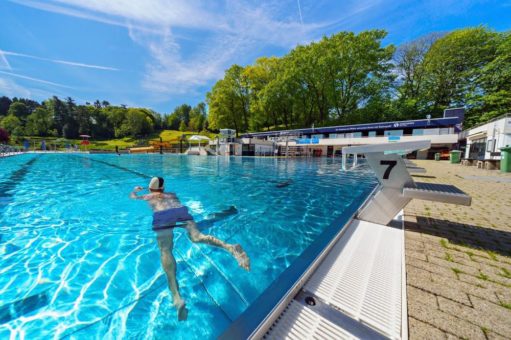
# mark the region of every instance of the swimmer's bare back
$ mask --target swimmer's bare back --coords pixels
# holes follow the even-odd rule
[[[148,194],[139,196],[131,197],[134,198],[144,200],[148,202],[153,212],[161,211],[174,208],[178,208],[183,206],[177,197],[174,193],[153,192]],[[137,191],[143,190],[143,187],[136,187]]]

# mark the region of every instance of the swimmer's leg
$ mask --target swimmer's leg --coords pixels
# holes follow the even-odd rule
[[[176,278],[176,262],[172,252],[173,250],[173,234],[172,230],[165,230],[158,233],[157,240],[160,251],[160,255],[162,266],[166,274],[169,288],[172,294],[174,305],[178,313],[178,320],[181,321],[186,320],[188,311],[185,305],[185,301],[180,297],[179,288]]]
[[[237,261],[240,266],[241,267],[248,271],[250,270],[250,260],[245,252],[239,244],[229,244],[210,235],[206,235],[201,233],[198,229],[196,224],[192,221],[188,221],[186,225],[186,229],[190,240],[195,243],[202,243],[210,245],[221,248],[229,252]]]

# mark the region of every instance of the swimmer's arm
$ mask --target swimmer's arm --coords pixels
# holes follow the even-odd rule
[[[136,194],[144,188],[138,186],[133,189],[133,190],[130,194],[130,198],[133,199],[146,200],[148,195],[143,195],[139,196]]]

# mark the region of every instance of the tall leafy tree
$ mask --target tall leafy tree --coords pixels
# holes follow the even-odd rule
[[[0,127],[4,128],[6,130],[12,135],[22,135],[23,133],[23,127],[21,123],[21,120],[16,116],[12,114],[9,114],[0,121]]]
[[[440,115],[444,108],[454,106],[462,106],[466,103],[467,97],[471,92],[476,91],[475,87],[481,75],[481,69],[494,59],[497,48],[498,34],[484,27],[478,27],[458,30],[452,32],[439,39],[431,46],[424,59],[426,65],[425,86],[427,102],[433,114]]]
[[[206,107],[205,103],[202,102],[198,104],[190,111],[190,114],[189,129],[193,131],[197,131],[198,132],[203,130],[204,128],[205,123],[206,119]]]
[[[1,96],[3,97],[0,97],[0,119],[2,116],[6,116],[8,113],[9,108],[12,102],[13,101],[9,98],[5,96]]]
[[[12,115],[15,116],[23,122],[24,121],[25,121],[30,112],[26,105],[23,102],[17,101],[11,104],[8,111],[8,115]]]
[[[395,66],[394,71],[397,76],[395,87],[397,99],[388,103],[391,104],[390,110],[394,119],[414,119],[423,118],[429,112],[425,89],[425,80],[427,69],[427,61],[425,57],[434,42],[444,35],[442,33],[431,33],[412,41],[405,43],[398,47],[394,55],[394,62]]]
[[[53,129],[54,123],[53,118],[49,110],[43,107],[38,107],[27,117],[27,121],[25,131],[26,135],[43,136],[48,136],[52,135],[55,131]]]
[[[381,99],[380,95],[389,89],[392,80],[392,76],[389,71],[391,67],[391,59],[395,49],[392,45],[381,47],[381,41],[386,37],[386,32],[382,30],[364,31],[357,35],[351,32],[341,32],[329,38],[325,38],[317,45],[320,63],[325,70],[325,77],[329,86],[327,94],[338,118],[342,119],[348,114],[353,112],[375,96]]]
[[[511,32],[507,32],[500,35],[495,58],[481,69],[481,75],[477,81],[481,91],[477,91],[472,94],[469,106],[472,108],[467,121],[468,125],[472,125],[489,120],[505,113],[511,112]]]

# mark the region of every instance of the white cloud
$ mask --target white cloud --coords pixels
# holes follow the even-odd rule
[[[288,49],[299,43],[311,41],[311,33],[322,26],[317,24],[302,24],[297,9],[290,19],[282,20],[275,19],[276,15],[287,11],[287,7],[278,1],[257,5],[242,1],[227,0],[221,3],[195,1],[156,0],[148,1],[114,0],[107,1],[99,0],[82,1],[78,0],[11,0],[17,3],[47,11],[113,25],[126,27],[132,40],[146,49],[153,60],[147,63],[141,86],[153,93],[167,94],[188,92],[222,77],[224,70],[234,63],[246,62],[265,46],[272,45]],[[183,42],[190,44],[190,38],[194,46],[183,53]],[[179,30],[179,35],[174,34]]]
[[[5,51],[0,50],[0,57],[4,56],[3,57],[7,63],[6,55],[9,56],[21,57],[50,62],[60,64],[79,67],[97,69],[102,70],[115,71],[120,70],[117,68],[105,66],[76,62],[57,59],[52,59],[41,57],[20,53],[9,51]]]
[[[324,16],[336,19],[318,23],[310,22],[304,23],[303,18],[310,4],[303,5],[300,0],[255,2],[248,0],[201,1],[155,0],[136,1],[128,0],[45,0],[10,0],[17,3],[47,11],[127,28],[130,38],[149,53],[151,60],[147,62],[144,74],[141,80],[143,88],[154,96],[172,94],[181,94],[194,91],[222,77],[225,70],[233,63],[243,64],[251,62],[269,46],[277,46],[287,51],[300,43],[307,43],[319,37],[326,32],[344,27],[349,20],[359,20],[361,14],[380,4],[383,0],[349,0],[341,5],[338,13],[330,13]]]
[[[14,81],[11,79],[0,77],[0,92],[3,95],[10,97],[18,96],[19,97],[30,97],[31,93],[29,90],[19,85]]]

